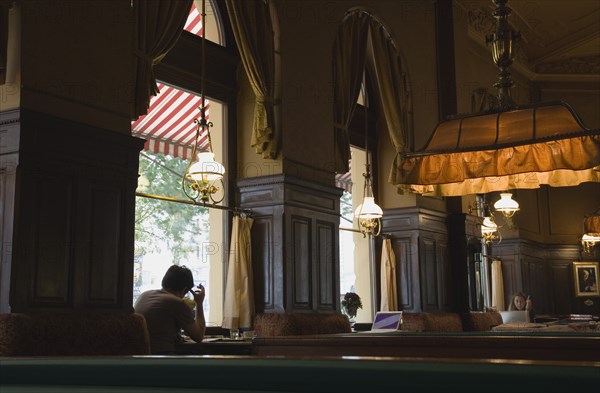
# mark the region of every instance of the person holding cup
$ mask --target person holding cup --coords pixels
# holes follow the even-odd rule
[[[513,296],[510,304],[508,310],[511,311],[527,311],[529,315],[529,321],[534,323],[535,319],[535,312],[533,308],[533,303],[529,295],[527,297],[521,292],[516,292]]]
[[[145,317],[150,339],[151,354],[173,354],[175,350],[175,344],[181,341],[181,329],[195,342],[201,342],[205,334],[206,324],[203,309],[203,303],[205,296],[205,289],[201,284],[195,287],[192,273],[190,269],[184,266],[172,265],[165,274],[162,280],[161,289],[149,290],[142,293],[137,300],[133,309]],[[183,299],[188,292],[192,294],[196,305],[194,312]]]

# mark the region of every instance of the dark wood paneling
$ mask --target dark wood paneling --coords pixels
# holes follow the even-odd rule
[[[14,251],[12,259],[11,304],[13,312],[29,312],[47,309],[67,311],[75,309],[121,309],[128,312],[132,309],[132,290],[135,196],[137,182],[138,154],[144,143],[140,139],[29,111],[21,111],[19,162],[16,185]],[[81,143],[81,135],[85,135],[85,143]]]
[[[454,308],[452,269],[448,256],[446,214],[425,209],[412,207],[410,208],[390,209],[385,211],[382,221],[383,232],[389,235],[392,240],[397,263],[398,303],[401,309],[407,311],[418,311],[427,310],[436,311]],[[379,252],[377,259],[381,257]]]
[[[335,239],[335,233],[338,229],[331,223],[318,220],[316,225],[317,229],[317,244],[316,248],[317,258],[317,268],[314,270],[318,272],[316,282],[318,283],[317,290],[317,308],[320,310],[334,311],[337,294],[339,290],[336,291],[336,285],[332,285],[338,281],[339,272],[334,263],[334,259],[331,254],[331,249],[338,249],[338,243]]]
[[[395,238],[393,241],[393,248],[396,259],[396,279],[398,284],[397,286],[399,299],[398,300],[399,307],[403,310],[415,310],[415,301],[412,289],[414,285],[413,281],[413,277],[411,273],[413,270],[413,256],[415,253],[413,249],[413,242],[411,237],[405,237],[401,238]]]
[[[447,221],[448,229],[448,257],[446,263],[447,275],[452,278],[452,300],[445,300],[445,307],[449,307],[453,304],[453,310],[459,312],[466,312],[470,310],[484,311],[477,277],[482,258],[481,227],[482,218],[461,213],[450,214]]]
[[[72,180],[65,176],[40,174],[32,179],[31,187],[28,191],[33,193],[34,203],[31,210],[30,233],[35,233],[29,246],[31,252],[27,255],[32,258],[22,261],[32,267],[33,289],[31,302],[35,304],[51,304],[55,306],[67,307],[72,300],[72,284],[70,278],[73,254],[71,248],[73,211],[72,198],[73,189]]]
[[[19,137],[20,123],[20,111],[16,109],[6,111],[0,111],[0,313],[6,313],[10,312],[9,298],[11,275],[11,264],[13,237],[14,209],[16,178],[16,171],[18,160]]]
[[[423,311],[431,311],[450,310],[453,306],[452,301],[453,297],[451,293],[452,289],[452,272],[449,265],[449,261],[447,253],[447,244],[444,236],[427,232],[421,234],[419,242],[420,253],[421,285],[422,303]]]
[[[91,243],[89,259],[89,265],[87,281],[89,282],[86,300],[88,304],[118,304],[118,299],[121,275],[120,274],[122,262],[119,251],[120,241],[120,231],[121,204],[122,196],[119,188],[93,187],[91,191],[91,202],[89,207],[91,214],[91,220],[90,237]]]
[[[549,291],[550,308],[554,313],[563,315],[571,313],[572,309],[571,299],[573,295],[571,281],[571,263],[559,262],[551,262],[549,268],[548,282],[546,283],[549,287]]]
[[[544,314],[600,314],[600,301],[586,302],[587,298],[576,298],[572,274],[572,261],[582,260],[580,246],[569,244],[546,244],[520,239],[507,239],[493,246],[493,254],[501,259],[503,272],[506,305],[508,307],[513,294],[518,291],[523,291],[526,295],[531,295],[537,315]]]
[[[422,309],[425,311],[433,311],[438,310],[440,306],[438,300],[438,291],[442,288],[439,288],[437,259],[436,244],[435,239],[421,237],[419,242],[421,278]]]
[[[342,190],[314,183],[288,175],[278,175],[238,180],[240,207],[253,209],[255,220],[252,230],[252,246],[255,263],[254,267],[256,312],[335,312],[339,310],[339,200]],[[261,224],[261,220],[268,221],[268,225]]]
[[[167,56],[154,68],[158,79],[199,93],[201,91],[202,51],[201,37],[188,32],[184,31],[177,43],[169,52]],[[210,97],[225,101],[237,95],[237,85],[236,72],[239,62],[239,58],[235,48],[227,48],[206,40],[206,57],[212,61],[206,62],[205,94]],[[190,57],[190,53],[198,55]]]
[[[254,285],[255,307],[262,312],[276,309],[275,298],[275,294],[276,286],[275,282],[276,274],[273,256],[273,247],[274,243],[273,238],[273,215],[261,215],[254,217],[254,221],[252,227],[252,253]]]
[[[547,313],[550,309],[548,290],[548,279],[545,270],[545,263],[537,258],[524,257],[522,262],[524,283],[523,287],[525,292],[533,298],[531,299],[536,299],[536,303],[535,308],[537,313]]]
[[[436,256],[438,267],[438,281],[440,289],[439,294],[440,296],[438,302],[440,306],[439,310],[449,311],[454,308],[454,304],[453,287],[454,283],[453,276],[453,272],[450,265],[450,260],[448,254],[448,249],[447,242],[441,239],[436,242]]]
[[[311,239],[312,241],[311,223],[309,218],[295,216],[291,218],[292,241],[291,243],[292,247],[289,271],[291,275],[289,278],[289,282],[293,283],[291,295],[292,302],[290,305],[291,310],[310,310],[312,301],[312,289],[314,281],[313,272],[312,257],[311,252],[312,248]]]

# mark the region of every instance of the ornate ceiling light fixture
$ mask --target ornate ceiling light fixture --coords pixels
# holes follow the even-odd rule
[[[507,19],[511,12],[506,0],[492,0],[496,7],[493,15],[497,21],[495,32],[487,37],[486,42],[492,45],[492,58],[500,70],[498,82],[493,85],[498,89],[496,105],[489,110],[472,114],[451,116],[437,125],[425,147],[417,152],[403,152],[392,183],[421,194],[445,196],[460,196],[518,189],[532,189],[544,184],[555,187],[575,186],[585,182],[600,182],[600,129],[591,130],[586,128],[572,108],[567,103],[560,101],[515,106],[509,94],[513,84],[508,69],[512,63],[515,50],[520,34],[512,29]]]
[[[202,27],[202,32],[201,36],[202,44],[201,96],[200,119],[195,118],[196,129],[195,140],[193,148],[192,157],[182,178],[182,189],[186,196],[195,203],[207,204],[210,201],[214,204],[221,202],[224,198],[224,185],[222,179],[225,173],[225,167],[215,160],[209,128],[213,126],[212,122],[208,121],[207,108],[207,104],[204,91],[205,81],[205,53],[206,13],[205,4],[206,0],[203,0],[201,13]],[[201,137],[206,132],[208,143],[208,150],[197,153]],[[213,196],[221,190],[221,198]],[[197,161],[191,161],[197,157]],[[220,187],[217,185],[220,181]]]

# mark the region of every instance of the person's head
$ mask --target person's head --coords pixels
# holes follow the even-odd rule
[[[510,306],[512,310],[525,310],[526,308],[526,299],[525,295],[521,292],[518,292],[514,294],[514,295]]]
[[[190,269],[185,266],[172,265],[167,271],[164,276],[161,284],[164,289],[171,292],[175,292],[183,296],[191,289],[194,287],[194,282],[192,273]]]

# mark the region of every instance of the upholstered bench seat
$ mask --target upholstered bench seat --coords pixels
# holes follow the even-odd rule
[[[491,331],[492,327],[502,324],[502,316],[497,312],[482,312],[456,313],[449,313],[441,312],[437,313],[429,312],[419,312],[415,313],[405,312],[403,315],[403,321],[402,330],[410,332],[460,332]]]
[[[322,334],[351,333],[351,328],[350,323],[348,319],[345,315],[337,313],[260,313],[255,316],[254,327],[257,336],[265,337],[270,336],[318,335]]]
[[[63,313],[23,314],[19,313],[5,314],[0,314],[0,356],[91,356],[114,355],[145,355],[150,353],[149,337],[145,320],[142,314],[117,312],[99,312],[97,313]]]

